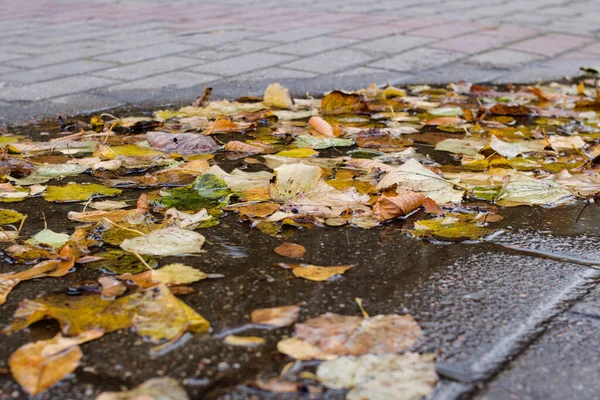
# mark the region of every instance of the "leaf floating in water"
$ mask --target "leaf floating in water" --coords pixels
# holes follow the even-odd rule
[[[124,250],[135,253],[158,256],[163,256],[201,253],[205,239],[203,235],[192,231],[175,227],[171,227],[153,231],[146,235],[130,239],[126,239],[121,243],[120,247]]]
[[[296,259],[302,259],[307,249],[303,246],[298,244],[288,243],[283,243],[274,249],[275,253],[284,257]]]
[[[102,392],[95,400],[190,400],[190,399],[185,390],[179,382],[172,378],[166,377],[161,377],[148,380],[135,388],[124,392]]]
[[[264,325],[275,327],[283,327],[292,325],[298,318],[301,309],[301,305],[293,305],[291,306],[285,306],[269,308],[265,308],[254,310],[251,314],[251,321],[253,324]]]

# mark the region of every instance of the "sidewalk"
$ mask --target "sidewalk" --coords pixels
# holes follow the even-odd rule
[[[287,2],[278,0],[254,1],[229,0],[208,2],[160,1],[75,0],[35,1],[0,0],[3,10],[0,21],[0,124],[62,112],[77,113],[128,105],[155,105],[171,102],[186,102],[196,97],[206,85],[213,86],[216,95],[229,96],[260,94],[266,85],[277,79],[299,93],[328,91],[336,87],[350,89],[374,83],[443,83],[462,79],[477,82],[532,82],[577,75],[580,65],[598,65],[600,58],[600,0],[567,1],[557,0],[510,1],[486,0],[354,1],[328,1],[302,0]]]

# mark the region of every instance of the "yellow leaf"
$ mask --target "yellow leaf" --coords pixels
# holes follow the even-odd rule
[[[275,155],[278,156],[287,157],[298,158],[303,158],[315,156],[319,152],[309,148],[299,148],[297,149],[289,150],[285,150],[280,152]]]

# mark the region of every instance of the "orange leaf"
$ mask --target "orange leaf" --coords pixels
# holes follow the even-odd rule
[[[372,209],[378,220],[383,221],[389,220],[397,217],[406,215],[420,207],[426,199],[423,194],[415,192],[407,192],[399,194],[396,196],[389,196],[381,195]]]
[[[283,243],[275,248],[274,251],[279,255],[285,257],[297,259],[301,259],[304,255],[306,251],[305,247],[301,245],[290,243]]]
[[[312,116],[309,121],[309,125],[312,127],[311,134],[313,129],[318,135],[312,135],[314,136],[318,136],[320,135],[330,137],[335,137],[332,125],[330,124],[322,118],[318,116]]]
[[[436,118],[429,120],[423,122],[424,125],[439,126],[453,125],[461,123],[463,121],[459,118],[455,117],[438,117],[440,118]]]

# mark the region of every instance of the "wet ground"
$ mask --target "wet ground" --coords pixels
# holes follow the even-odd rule
[[[327,312],[351,315],[361,315],[354,299],[360,297],[370,315],[411,313],[425,331],[414,350],[438,353],[437,365],[441,380],[432,397],[438,399],[468,398],[489,399],[520,398],[565,398],[565,392],[551,390],[548,381],[561,388],[561,382],[581,381],[584,389],[577,398],[592,398],[600,387],[598,380],[582,378],[582,361],[593,376],[600,356],[595,350],[599,335],[589,336],[596,330],[599,311],[596,292],[586,297],[600,279],[600,272],[587,266],[600,263],[600,213],[593,203],[577,219],[585,203],[581,202],[557,208],[523,207],[500,209],[505,219],[495,225],[505,231],[491,241],[463,243],[433,243],[408,237],[405,228],[417,214],[370,230],[348,227],[293,230],[286,241],[302,244],[308,250],[303,262],[321,265],[356,264],[354,268],[335,281],[313,282],[294,278],[288,271],[272,266],[284,260],[271,251],[282,241],[239,222],[235,214],[223,218],[219,226],[202,230],[208,241],[203,255],[185,258],[185,262],[207,273],[222,273],[225,278],[201,281],[190,285],[197,291],[180,298],[212,323],[211,334],[188,336],[165,354],[150,354],[151,345],[129,331],[118,331],[81,346],[85,357],[75,373],[35,399],[92,399],[102,391],[128,389],[156,376],[171,376],[182,382],[192,399],[308,398],[308,394],[274,395],[244,386],[246,381],[277,376],[290,359],[276,351],[276,341],[292,334],[293,328],[268,330],[244,329],[244,334],[265,337],[266,345],[252,349],[224,345],[222,337],[249,322],[249,313],[257,308],[304,303],[300,321]],[[0,311],[0,326],[7,326],[20,301],[47,292],[64,290],[100,276],[98,271],[79,266],[76,272],[57,279],[48,278],[23,282],[11,295]],[[55,323],[41,322],[20,333],[0,337],[0,399],[28,398],[9,375],[6,362],[13,350],[28,342],[52,337],[59,330]],[[82,208],[76,204],[54,204],[37,197],[8,207],[30,215],[22,233],[25,238],[43,229],[43,213],[50,229],[69,233],[78,223],[64,221],[68,211]],[[329,399],[344,398],[341,392],[329,391],[320,397]],[[53,127],[43,126],[25,129],[31,136]],[[141,191],[126,188],[124,195],[135,199]],[[11,271],[11,265],[2,261],[1,272]],[[168,257],[163,262],[181,262],[184,258]],[[517,245],[532,251],[526,252],[506,247]],[[573,347],[564,352],[565,341]]]

